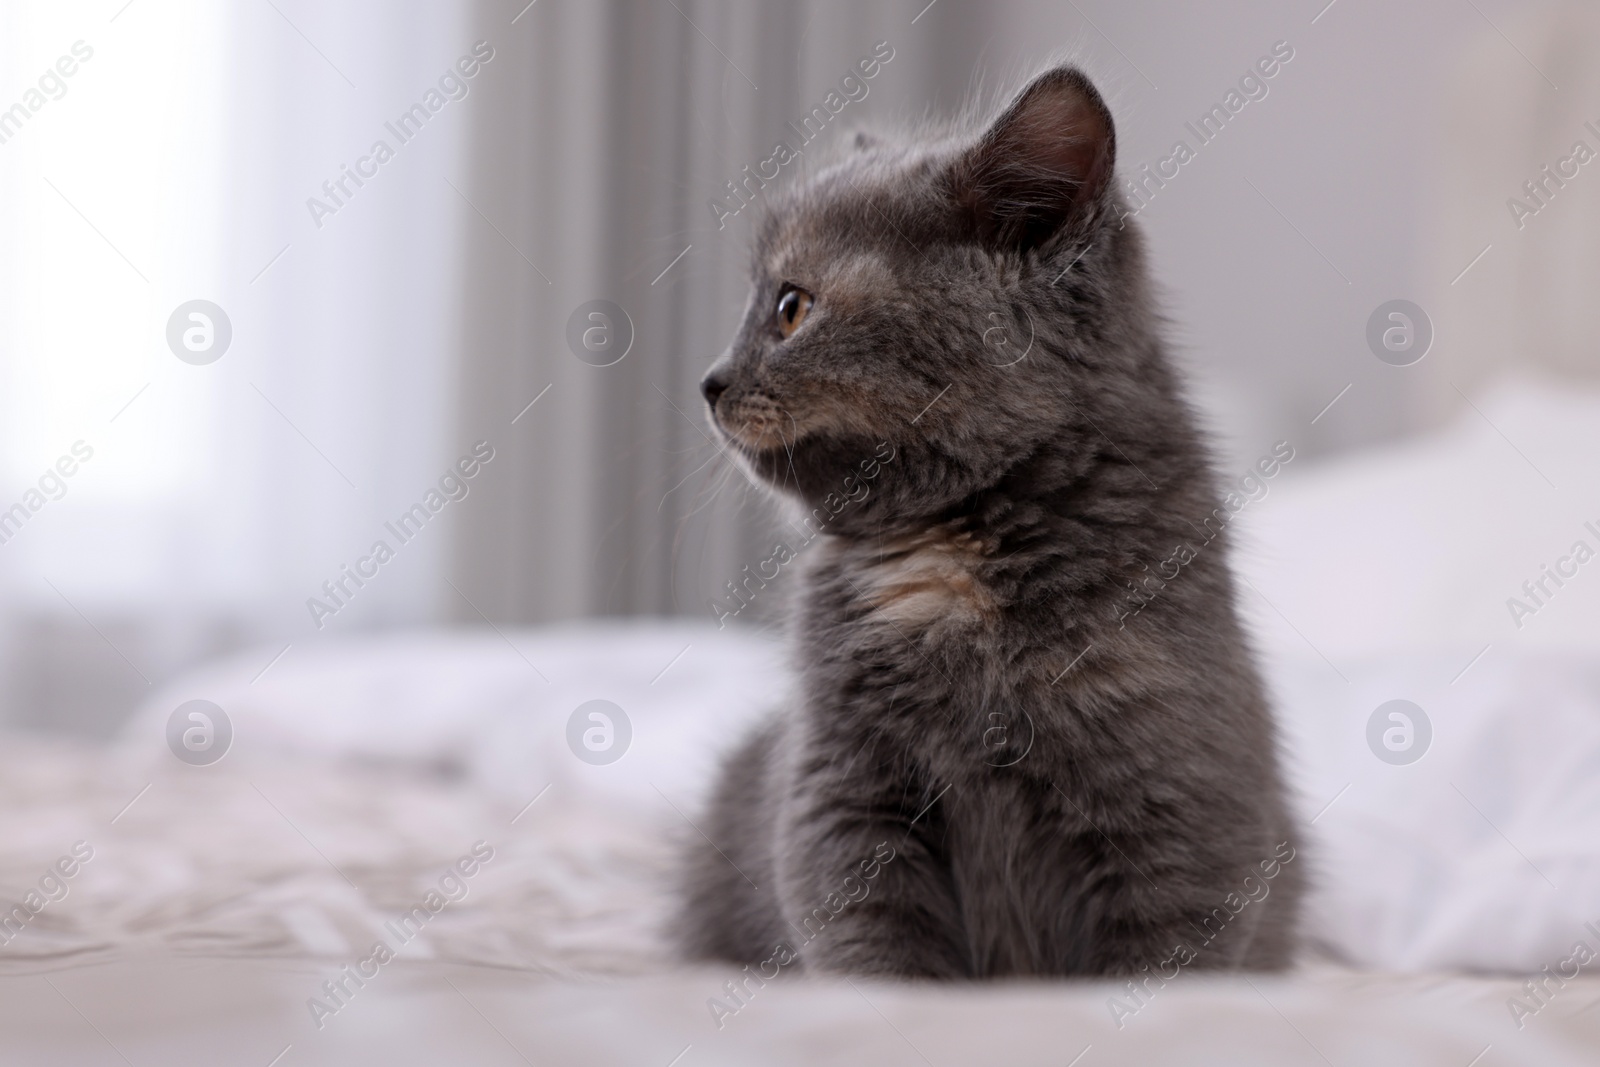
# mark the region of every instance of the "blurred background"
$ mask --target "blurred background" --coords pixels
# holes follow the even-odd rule
[[[513,625],[613,615],[710,617],[708,600],[769,545],[775,517],[706,438],[696,382],[731,335],[745,299],[744,254],[758,206],[738,210],[729,188],[819,106],[830,116],[806,162],[856,128],[888,127],[1000,99],[1040,65],[1067,58],[1089,70],[1116,113],[1121,178],[1145,181],[1139,213],[1171,320],[1171,340],[1231,472],[1287,439],[1307,461],[1329,462],[1440,426],[1506,371],[1593,377],[1600,182],[1573,142],[1600,147],[1600,78],[1592,61],[1593,15],[1544,0],[1308,0],[1160,6],[1092,0],[770,2],[509,0],[490,3],[110,0],[0,5],[0,720],[14,727],[107,736],[164,680],[210,655],[259,646],[261,670],[343,635],[420,624]],[[1398,298],[1425,308],[1434,336],[1426,359],[1402,367],[1377,359],[1366,334],[1375,308]],[[891,56],[836,113],[829,97],[863,57]],[[1208,141],[1193,131],[1220,104],[1228,119]],[[396,538],[389,528],[420,503],[428,519]],[[1272,77],[1239,85],[1269,55],[1281,61]],[[474,477],[440,482],[479,447]],[[1175,172],[1164,163],[1180,140],[1196,150]],[[380,539],[394,558],[364,564]],[[1572,158],[1562,182],[1540,175]]]

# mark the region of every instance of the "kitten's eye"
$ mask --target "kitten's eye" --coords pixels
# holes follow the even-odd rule
[[[803,290],[790,286],[785,288],[779,297],[776,310],[778,330],[783,338],[787,339],[796,331],[806,318],[814,302],[812,295]]]

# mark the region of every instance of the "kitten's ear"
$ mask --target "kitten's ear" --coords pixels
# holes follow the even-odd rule
[[[1088,78],[1073,67],[1054,69],[1034,79],[957,163],[954,175],[955,192],[963,209],[969,213],[981,240],[994,246],[1027,249],[1043,244],[1092,204],[1112,178],[1116,150],[1112,116]]]

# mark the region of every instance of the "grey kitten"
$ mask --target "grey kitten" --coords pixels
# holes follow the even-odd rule
[[[1160,337],[1139,237],[1114,182],[1113,117],[1085,75],[1064,67],[1039,76],[985,129],[898,144],[861,137],[847,157],[772,200],[754,252],[754,291],[736,339],[702,383],[714,426],[751,472],[807,508],[815,537],[793,565],[803,571],[793,628],[801,683],[800,705],[769,723],[727,758],[696,849],[687,858],[677,935],[689,954],[747,963],[748,981],[796,962],[815,972],[886,976],[1145,975],[1143,988],[1192,968],[1280,968],[1290,961],[1302,879],[1278,768],[1274,727],[1237,615],[1221,530],[1230,518]]]

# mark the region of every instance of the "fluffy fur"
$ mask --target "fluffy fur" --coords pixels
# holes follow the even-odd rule
[[[793,632],[802,699],[728,755],[697,846],[686,859],[678,937],[689,954],[755,964],[775,958],[826,973],[937,978],[1141,973],[1188,947],[1194,968],[1277,968],[1289,962],[1301,879],[1278,768],[1273,722],[1237,616],[1221,527],[1227,522],[1208,458],[1159,337],[1140,238],[1115,187],[1113,119],[1089,81],[1064,67],[1039,76],[984,130],[909,143],[862,137],[847,157],[773,200],[755,248],[753,294],[738,335],[704,383],[714,425],[753,474],[810,511],[823,531],[805,551]],[[773,311],[787,285],[814,295],[810,313],[785,340]],[[1180,545],[1203,545],[1151,600],[1145,578]]]

